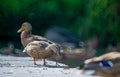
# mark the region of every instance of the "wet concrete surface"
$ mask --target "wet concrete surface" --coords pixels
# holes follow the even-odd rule
[[[0,55],[0,77],[92,77],[94,76],[90,76],[82,75],[80,74],[78,69],[74,68],[65,69],[65,68],[67,65],[59,63],[57,64],[60,66],[56,66],[56,62],[48,60],[47,61],[47,65],[45,66],[43,66],[43,62],[42,60],[38,60],[37,63],[37,65],[34,65],[32,59],[33,58],[27,57],[18,57],[8,56],[4,56]]]

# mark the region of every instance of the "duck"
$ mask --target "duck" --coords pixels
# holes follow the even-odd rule
[[[42,65],[46,65],[46,63],[45,59],[50,57],[54,55],[55,54],[57,54],[58,58],[60,58],[60,49],[58,45],[54,43],[51,44],[45,41],[33,41],[28,44],[27,45],[24,49],[23,52],[26,52],[29,56],[33,57],[34,63],[36,66],[36,59],[44,59],[44,64]]]
[[[8,55],[9,56],[10,55],[11,56],[24,57],[29,56],[27,54],[23,53],[21,49],[16,48],[14,44],[12,42],[8,42],[8,46],[4,47],[0,49],[0,54],[4,55]]]
[[[86,60],[85,59],[84,64],[81,69],[83,71],[80,73],[85,73],[83,74],[88,73],[91,75],[97,74],[96,73],[96,71],[98,75],[98,72],[103,73],[104,70],[108,70],[107,71],[110,69],[114,70],[112,69],[116,68],[116,66],[120,67],[120,52],[114,51],[112,52],[106,53],[98,57],[94,57]],[[108,75],[107,77],[109,77]],[[107,72],[106,73],[107,75]]]
[[[105,77],[120,77],[120,71],[119,67],[120,69],[120,64],[118,64],[114,66],[106,69],[96,71],[93,75],[95,75]]]
[[[80,48],[76,48],[66,47],[63,45],[61,45],[62,48],[61,53],[62,59],[59,60],[59,62],[69,65],[69,67],[73,68],[80,65],[79,64],[81,65],[85,63],[82,63],[87,59],[94,57],[95,57],[96,49],[95,49],[91,47],[87,48],[84,47]]]
[[[15,49],[13,44],[10,42],[9,42],[7,47],[4,47],[0,49],[0,53],[6,55],[13,55],[15,53],[14,50]]]
[[[24,22],[21,26],[21,28],[16,32],[21,33],[20,35],[22,46],[23,44],[23,47],[27,46],[27,44],[33,41],[45,41],[50,43],[54,43],[52,41],[48,40],[48,39],[41,36],[35,35],[32,34],[32,25],[28,22]]]
[[[106,53],[98,57],[95,57],[85,60],[85,64],[88,64],[102,61],[114,60],[118,61],[116,60],[120,60],[120,52],[114,51],[112,52]]]
[[[33,50],[34,49],[34,50],[35,52],[38,48],[39,49],[41,50],[37,51],[38,54],[39,51],[43,51],[44,49],[45,52],[45,54],[40,54],[40,56],[42,55],[46,55],[44,57],[42,56],[41,58],[44,58],[49,57],[47,55],[50,55],[48,51],[51,49],[45,50],[45,49],[47,46],[51,46],[51,44],[53,48],[54,46],[52,45],[55,45],[59,47],[61,46],[51,41],[46,38],[41,36],[35,35],[32,34],[32,25],[28,22],[23,22],[21,26],[21,28],[16,32],[20,33],[21,42],[24,48],[23,52],[24,51],[27,52],[29,56],[33,57],[34,63],[35,65],[36,63],[36,59],[39,58],[41,57],[38,57],[34,57],[35,54],[30,55],[32,54],[28,52],[32,52]],[[28,49],[32,49],[28,47],[32,47],[33,49],[31,50]],[[46,63],[45,62],[45,58],[44,60],[44,66]],[[33,45],[34,42],[35,46],[35,48]],[[40,41],[43,43],[38,43]],[[40,49],[39,46],[38,45],[40,45]],[[47,47],[50,48],[52,47]],[[45,44],[45,48],[44,46]],[[42,47],[43,45],[43,49]]]

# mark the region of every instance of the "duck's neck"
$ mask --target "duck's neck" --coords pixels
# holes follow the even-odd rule
[[[27,32],[23,31],[21,34],[21,38],[26,38],[31,37],[32,33],[31,32]]]
[[[30,39],[32,35],[31,32],[27,32],[23,31],[21,34],[21,42],[24,47],[31,41],[28,39]]]

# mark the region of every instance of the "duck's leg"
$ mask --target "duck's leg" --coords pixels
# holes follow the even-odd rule
[[[46,62],[44,58],[44,65],[46,65]]]
[[[59,66],[60,66],[58,62],[58,60],[56,60],[56,67]]]
[[[58,63],[56,59],[56,66],[58,66]]]
[[[37,58],[33,57],[34,63],[35,66],[36,64],[36,59]]]

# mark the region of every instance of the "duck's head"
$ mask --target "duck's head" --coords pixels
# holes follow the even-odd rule
[[[31,24],[27,22],[24,22],[21,27],[17,32],[19,33],[24,31],[25,32],[31,32],[32,28]]]

